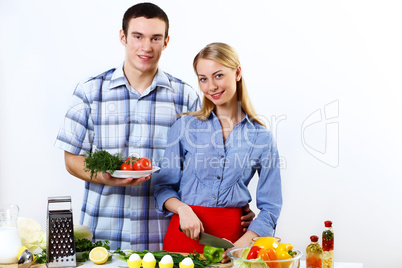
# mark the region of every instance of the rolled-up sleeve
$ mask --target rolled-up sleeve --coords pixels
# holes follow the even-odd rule
[[[169,199],[174,197],[180,200],[179,190],[182,172],[183,158],[185,153],[182,144],[182,136],[183,131],[182,124],[182,120],[178,119],[171,127],[165,152],[161,164],[161,169],[155,178],[153,178],[155,192],[154,193],[156,210],[166,215],[167,217],[172,215],[173,213],[164,208],[164,203]]]
[[[256,219],[252,221],[248,229],[253,231],[260,236],[273,236],[280,213],[282,205],[282,195],[281,184],[280,165],[278,151],[275,142],[270,135],[267,141],[268,147],[263,152],[260,159],[260,167],[258,171],[259,177],[256,194],[257,206],[260,211]]]
[[[94,133],[93,129],[94,129],[93,123],[91,117],[91,109],[90,104],[85,93],[83,85],[79,83],[74,92],[70,106],[67,112],[63,123],[59,131],[55,144],[55,146],[76,155],[84,154],[86,152],[91,151],[93,142]]]

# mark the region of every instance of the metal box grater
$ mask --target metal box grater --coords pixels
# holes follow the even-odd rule
[[[74,240],[73,219],[71,201],[71,196],[64,196],[60,197],[48,197],[47,222],[47,267],[76,267],[76,256]]]

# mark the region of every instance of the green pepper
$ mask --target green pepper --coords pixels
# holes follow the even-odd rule
[[[210,246],[205,246],[203,252],[203,256],[211,263],[218,263],[222,261],[222,255],[224,251],[224,249],[222,248],[218,248]]]

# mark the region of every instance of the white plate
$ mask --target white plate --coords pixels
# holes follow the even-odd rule
[[[145,177],[161,169],[155,165],[152,170],[137,171],[125,170],[117,170],[112,173],[114,174],[112,174],[109,172],[113,177],[120,178],[126,178],[130,177],[135,178]]]

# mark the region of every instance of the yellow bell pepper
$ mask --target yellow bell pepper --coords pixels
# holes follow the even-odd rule
[[[275,249],[277,248],[279,244],[277,240],[273,237],[260,237],[254,242],[253,246],[257,246],[261,248],[266,248],[266,249],[270,248]]]
[[[284,244],[280,244],[275,250],[279,261],[280,260],[290,259],[293,257],[288,252],[293,250],[293,246],[291,244],[287,243],[282,243]],[[286,262],[281,262],[281,268],[287,268],[291,265],[293,261],[290,261]]]

